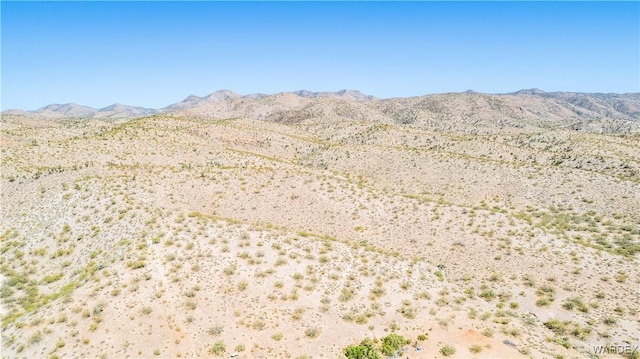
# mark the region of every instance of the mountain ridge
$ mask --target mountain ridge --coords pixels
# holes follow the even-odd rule
[[[615,93],[548,92],[535,88],[501,94],[480,93],[470,90],[464,92],[381,99],[355,90],[342,90],[334,92],[314,92],[306,90],[268,94],[257,93],[244,95],[228,90],[219,90],[205,96],[190,95],[183,100],[158,109],[147,108],[116,103],[100,109],[74,103],[52,104],[30,111],[15,109],[3,111],[2,115],[15,115],[42,118],[75,118],[128,119],[163,113],[188,117],[221,118],[243,117],[252,119],[291,123],[321,118],[367,120],[408,124],[412,123],[437,122],[445,125],[447,121],[461,120],[472,116],[478,121],[490,121],[505,125],[524,126],[532,122],[551,122],[557,125],[568,126],[574,123],[604,119],[640,124],[640,93],[619,94]],[[622,122],[623,128],[631,125]]]

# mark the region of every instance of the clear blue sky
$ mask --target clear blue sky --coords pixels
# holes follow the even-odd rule
[[[228,89],[243,94],[299,90],[328,91],[355,89],[380,97],[410,96],[443,92],[459,92],[471,89],[479,92],[500,93],[535,87],[548,91],[615,92],[639,92],[640,80],[640,2],[630,2],[311,2],[11,2],[1,1],[1,61],[2,109],[16,108],[33,109],[52,103],[74,102],[100,108],[116,102],[155,108],[177,102],[192,94],[203,96],[219,89]]]

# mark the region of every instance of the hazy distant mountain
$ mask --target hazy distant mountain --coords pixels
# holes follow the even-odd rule
[[[28,116],[29,114],[28,112],[20,109],[12,109],[1,112],[4,115],[9,115],[24,116]]]
[[[345,90],[347,89],[336,92],[313,92],[305,90],[294,91],[293,93],[301,97],[306,98],[334,97],[339,97],[353,100],[360,101],[375,99],[375,96],[366,95],[359,91],[355,90]]]
[[[268,96],[267,94],[259,93],[253,93],[255,94],[251,94],[243,96],[244,99],[258,99],[263,98]]]
[[[217,102],[229,100],[242,98],[242,96],[232,91],[226,90],[221,90],[214,92],[204,98],[206,101],[213,102]]]
[[[242,96],[232,91],[226,90],[219,90],[205,97],[200,97],[195,95],[191,95],[182,101],[165,107],[158,111],[172,111],[184,109],[188,109],[196,107],[203,104],[221,102],[236,99],[242,98]]]
[[[153,109],[132,106],[120,104],[117,103],[110,106],[98,110],[94,117],[101,118],[118,118],[139,117],[153,114],[157,112],[157,110]]]
[[[523,89],[513,93],[511,94],[518,95],[533,95],[533,96],[537,95],[541,95],[545,93],[544,91],[536,88],[532,88],[534,89]]]
[[[30,113],[38,116],[47,117],[89,117],[96,114],[98,110],[94,108],[73,103],[69,103],[65,104],[51,104],[34,111],[29,111]]]
[[[117,103],[101,109],[80,105],[72,103],[66,104],[52,104],[32,111],[16,110],[8,110],[1,113],[4,115],[18,115],[34,117],[53,118],[130,118],[146,116],[157,112],[157,110],[120,104]]]
[[[153,109],[116,104],[98,110],[93,108],[76,104],[53,104],[34,111],[10,110],[3,112],[4,115],[24,115],[38,117],[65,118],[134,118],[160,113],[203,118],[244,118],[285,123],[333,119],[409,124],[437,129],[473,133],[508,128],[521,130],[554,127],[568,127],[593,131],[633,131],[640,126],[640,93],[621,94],[559,92],[547,92],[534,88],[503,94],[486,94],[473,92],[437,94],[404,98],[379,99],[356,90],[344,90],[336,92],[315,92],[304,90],[267,95],[258,93],[244,96],[229,90],[220,90],[203,97],[192,95],[179,102],[160,109]]]
[[[525,89],[513,93],[513,95],[528,95],[541,97],[556,100],[558,104],[572,111],[581,116],[598,117],[608,117],[634,119],[640,119],[640,93],[619,94],[615,93],[588,93],[566,92],[546,92],[539,89]]]

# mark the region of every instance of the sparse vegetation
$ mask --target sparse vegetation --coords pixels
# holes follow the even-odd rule
[[[537,104],[509,106],[517,95],[498,97],[470,94],[356,102],[336,96],[309,98],[285,95],[235,101],[223,118],[214,117],[218,104],[206,116],[196,111],[184,117],[179,112],[132,119],[34,119],[2,114],[2,202],[5,210],[0,237],[0,257],[3,354],[8,357],[96,357],[112,351],[123,357],[213,355],[222,357],[237,353],[249,357],[302,357],[321,344],[327,357],[374,358],[411,355],[414,346],[442,356],[485,356],[504,349],[532,357],[581,356],[580,345],[594,342],[627,343],[638,313],[632,290],[639,280],[640,229],[634,192],[640,182],[638,138],[634,121],[595,117],[587,121],[536,117]],[[335,347],[329,338],[363,332],[346,348]],[[463,347],[440,341],[445,336],[470,338]],[[507,338],[517,348],[489,348]],[[127,339],[132,331],[147,338],[140,343]],[[237,118],[225,118],[238,108],[246,110]],[[305,102],[295,112],[285,105]],[[261,107],[258,120],[249,104]]]

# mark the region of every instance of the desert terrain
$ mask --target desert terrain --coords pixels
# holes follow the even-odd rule
[[[101,110],[74,104],[48,106],[36,111],[9,110],[2,113],[0,141],[2,159],[0,244],[1,248],[2,358],[157,358],[208,357],[267,358],[345,358],[345,349],[369,339],[384,358],[384,338],[405,338],[396,354],[410,358],[552,358],[639,357],[640,327],[640,94],[550,93],[534,89],[498,95],[465,92],[383,100],[354,91],[241,95],[221,90],[205,97],[193,96],[159,110],[115,104]],[[597,346],[632,348],[624,352],[597,353]]]

